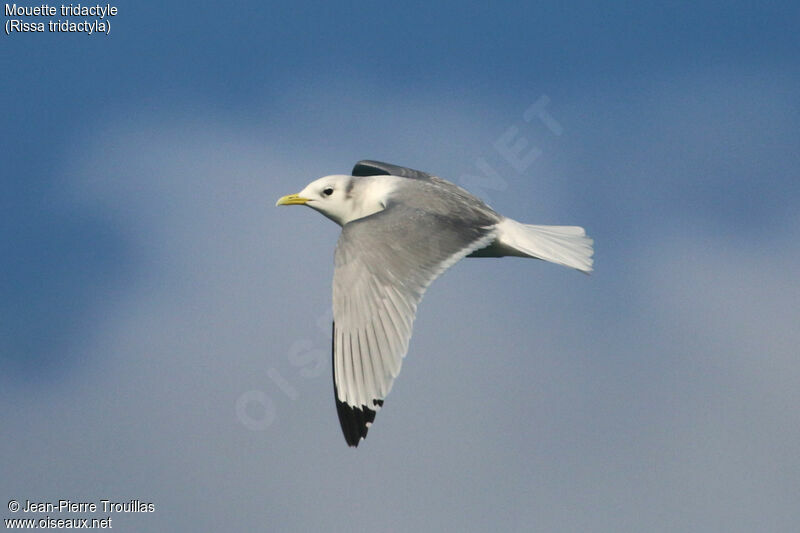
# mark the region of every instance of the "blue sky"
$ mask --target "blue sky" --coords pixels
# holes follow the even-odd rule
[[[197,2],[187,7],[140,2],[119,4],[110,35],[4,35],[0,55],[5,121],[0,136],[2,158],[0,380],[3,470],[0,493],[6,500],[133,498],[156,503],[153,516],[122,516],[117,527],[163,531],[278,529],[622,531],[794,531],[800,521],[796,503],[800,482],[800,363],[797,354],[800,169],[800,45],[796,35],[800,8],[791,3],[613,4],[486,5],[465,3],[237,5]],[[341,438],[332,399],[327,341],[335,225],[307,209],[273,209],[275,199],[322,175],[346,172],[363,157],[425,169],[466,186],[484,161],[502,177],[494,186],[472,188],[501,213],[529,223],[582,224],[596,241],[596,272],[588,277],[551,265],[515,259],[462,261],[433,284],[421,307],[405,366],[365,443],[351,451]],[[498,153],[494,143],[510,129],[542,153],[520,172]],[[561,135],[523,114],[544,96]]]

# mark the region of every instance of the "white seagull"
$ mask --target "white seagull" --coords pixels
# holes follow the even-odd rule
[[[588,273],[592,271],[593,242],[581,227],[532,225],[524,224],[498,214],[481,200],[454,184],[424,172],[367,159],[356,164],[351,175],[331,175],[315,180],[298,193],[281,197],[275,205],[305,205],[318,211],[343,227],[335,252],[335,268],[333,280],[333,328],[332,347],[334,395],[341,427],[348,445],[355,446],[363,439],[400,371],[402,361],[407,351],[416,309],[428,285],[445,270],[464,257],[493,257],[514,256],[541,259]]]

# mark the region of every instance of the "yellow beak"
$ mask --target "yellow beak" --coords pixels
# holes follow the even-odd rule
[[[301,197],[297,194],[292,194],[281,197],[277,202],[275,206],[286,205],[303,205],[307,203],[309,199]]]

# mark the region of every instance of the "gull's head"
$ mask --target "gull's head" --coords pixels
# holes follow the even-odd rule
[[[315,180],[298,193],[285,196],[277,201],[276,206],[283,205],[305,205],[318,211],[338,224],[343,225],[353,220],[364,217],[384,209],[386,197],[391,190],[390,181],[382,178],[378,183],[371,178],[357,177],[345,175],[330,175]]]
[[[312,182],[297,194],[288,195],[281,198],[277,201],[276,206],[283,205],[305,205],[314,209],[341,225],[352,219],[352,215],[355,210],[353,192],[354,185],[352,176],[342,175],[330,175],[318,179]]]

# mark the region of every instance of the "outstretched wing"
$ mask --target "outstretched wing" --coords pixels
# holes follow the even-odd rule
[[[355,447],[366,434],[400,370],[402,361],[407,351],[416,309],[428,285],[447,268],[476,249],[484,247],[495,238],[494,218],[474,210],[455,210],[451,213],[425,211],[402,203],[390,203],[385,210],[347,224],[343,228],[335,253],[335,271],[333,283],[333,367],[334,389],[338,415],[347,443]]]

